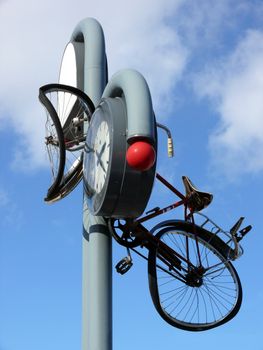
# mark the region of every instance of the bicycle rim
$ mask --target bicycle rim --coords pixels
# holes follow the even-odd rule
[[[52,114],[56,116],[62,131],[62,140],[64,147],[64,163],[62,173],[59,178],[55,190],[50,191],[50,188],[44,201],[51,202],[56,201],[64,197],[73,190],[82,179],[83,151],[86,133],[83,126],[86,124],[85,128],[88,127],[91,117],[94,111],[94,105],[87,95],[78,89],[70,86],[59,84],[49,84],[40,88],[40,99],[44,106],[49,105],[49,110],[52,110]],[[53,165],[51,162],[51,169]],[[44,103],[42,102],[44,98]]]
[[[58,117],[55,110],[44,93],[40,90],[39,99],[45,108],[46,115],[45,132],[45,141],[46,149],[50,165],[51,175],[51,185],[48,190],[48,195],[53,196],[57,191],[62,178],[65,164],[65,146],[64,142],[63,133]]]
[[[50,196],[50,195],[45,198],[45,202],[52,203],[62,199],[63,198],[73,191],[74,189],[78,184],[81,180],[83,175],[83,154],[82,154],[80,159],[76,161],[76,165],[75,170],[63,177],[62,181],[58,189],[54,194]]]
[[[149,252],[148,265],[149,281],[149,285],[151,296],[156,309],[162,318],[170,324],[178,328],[190,331],[204,331],[219,326],[230,320],[236,315],[240,308],[242,300],[242,290],[240,280],[236,271],[231,263],[224,257],[222,244],[222,251],[213,245],[213,234],[198,227],[196,227],[201,258],[203,268],[207,269],[203,276],[195,274],[191,270],[184,273],[185,278],[184,282],[174,273],[160,260],[158,248]],[[196,266],[199,260],[196,250],[196,245],[195,234],[192,227],[189,224],[187,231],[185,225],[179,224],[172,227],[165,227],[157,233],[156,237],[182,256],[187,258],[186,249],[186,242],[188,239],[189,253],[189,258],[192,264]],[[187,271],[188,267],[186,262],[182,261],[182,268]]]

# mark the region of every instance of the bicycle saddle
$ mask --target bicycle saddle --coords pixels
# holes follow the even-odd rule
[[[193,184],[187,176],[182,176],[182,178],[185,188],[186,191],[187,205],[191,211],[196,212],[200,211],[206,207],[210,204],[214,196],[210,193],[199,191]]]

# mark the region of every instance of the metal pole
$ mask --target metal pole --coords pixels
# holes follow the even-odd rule
[[[94,217],[88,210],[86,197],[84,192],[83,203],[83,263],[82,292],[82,350],[112,350],[112,254],[111,237],[104,220],[103,217]],[[72,40],[83,42],[85,46],[84,69],[84,91],[92,100],[96,107],[99,102],[107,82],[105,45],[103,31],[100,25],[95,19],[87,18],[79,23],[72,36]]]
[[[112,259],[111,238],[108,232],[102,217],[95,217],[91,215],[87,209],[84,197],[83,214],[83,277],[82,281],[83,285],[82,289],[83,293],[82,300],[83,304],[82,311],[82,350],[112,350]]]

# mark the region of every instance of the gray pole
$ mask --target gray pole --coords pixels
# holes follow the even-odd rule
[[[89,211],[86,204],[86,197],[84,192],[83,205],[83,271],[82,288],[83,292],[82,301],[82,350],[112,350],[112,255],[111,238],[104,220],[102,217],[94,217]],[[73,33],[72,38],[74,41],[84,42],[85,47],[84,70],[84,91],[92,100],[96,107],[99,102],[106,85],[106,59],[104,38],[103,31],[99,23],[95,19],[89,18],[80,22]]]

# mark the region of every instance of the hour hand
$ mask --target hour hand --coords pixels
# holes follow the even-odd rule
[[[101,158],[101,157],[104,151],[106,146],[106,142],[105,141],[99,153],[97,153],[98,158],[102,159]]]
[[[97,164],[98,166],[98,163],[106,174],[106,170],[101,159],[101,153],[98,153],[96,150],[95,153],[97,157]]]

